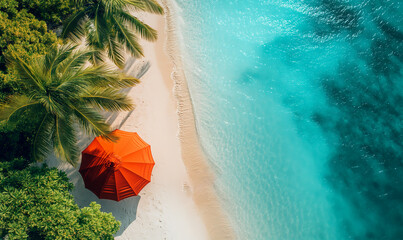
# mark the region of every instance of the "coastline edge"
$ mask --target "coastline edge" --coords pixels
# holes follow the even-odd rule
[[[235,239],[235,234],[229,220],[229,218],[222,207],[216,191],[214,188],[214,173],[208,163],[205,155],[200,144],[195,123],[193,107],[184,71],[179,47],[177,44],[178,38],[176,30],[174,11],[172,0],[161,0],[163,6],[165,11],[165,30],[166,36],[164,49],[172,62],[173,66],[170,77],[174,82],[173,93],[176,101],[179,130],[178,136],[180,141],[182,158],[189,176],[191,182],[193,199],[195,202],[203,220],[210,238],[213,239]]]

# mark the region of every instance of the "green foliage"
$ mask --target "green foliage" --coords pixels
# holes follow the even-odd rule
[[[4,101],[7,96],[17,93],[21,93],[22,90],[15,78],[13,69],[7,69],[5,57],[11,54],[17,54],[26,60],[40,56],[50,49],[57,46],[58,41],[55,33],[48,31],[46,23],[37,19],[25,10],[18,10],[18,5],[17,1],[11,0],[0,0],[0,102]]]
[[[36,127],[40,120],[40,115],[35,114],[35,112],[30,112],[28,111],[13,124],[6,124],[6,122],[0,122],[0,146],[5,146],[0,152],[0,161],[10,161],[17,157],[22,157],[29,160],[32,155],[31,151],[33,142],[33,137],[36,132]]]
[[[0,146],[5,146],[0,153],[0,158],[4,161],[9,161],[16,157],[23,157],[27,158],[30,157],[31,151],[32,142],[32,138],[34,131],[32,130],[27,130],[22,127],[18,130],[3,123],[0,123]]]
[[[6,98],[10,95],[20,92],[20,89],[16,80],[16,78],[12,73],[8,74],[5,73],[0,70],[0,103],[5,101]],[[1,55],[0,58],[1,60]],[[1,67],[1,62],[0,65]]]
[[[25,11],[18,11],[14,17],[10,18],[8,14],[4,12],[0,12],[0,53],[2,57],[0,60],[0,69],[5,71],[5,61],[4,56],[10,55],[12,52],[16,53],[26,60],[30,57],[36,57],[45,53],[48,49],[57,46],[57,38],[54,32],[47,32],[47,26],[45,22],[35,19],[33,15],[28,13]]]
[[[113,70],[103,65],[91,66],[86,63],[94,52],[86,50],[76,50],[75,46],[66,45],[50,51],[45,55],[38,58],[26,61],[18,55],[10,55],[9,62],[15,71],[20,83],[23,85],[24,94],[12,96],[6,104],[0,104],[0,120],[6,120],[9,124],[26,117],[30,119],[40,118],[33,138],[33,156],[35,160],[41,161],[53,148],[57,156],[73,165],[78,161],[79,151],[76,142],[76,126],[81,127],[87,134],[104,137],[110,139],[110,126],[106,123],[104,117],[96,110],[111,111],[131,110],[133,106],[130,99],[118,90],[137,84],[137,79],[125,76],[119,71]]]
[[[163,8],[154,0],[131,1],[121,0],[75,0],[77,6],[80,10],[71,16],[65,23],[62,34],[63,37],[69,37],[73,40],[79,40],[84,36],[86,36],[87,45],[100,52],[105,52],[108,56],[118,67],[123,68],[124,62],[124,46],[135,57],[143,56],[143,50],[138,41],[138,36],[150,41],[156,41],[158,32],[134,16],[130,14],[130,10],[138,11],[142,11],[159,14],[163,14]],[[91,59],[95,63],[103,61],[103,57],[98,54]]]
[[[133,86],[138,80],[109,69],[105,65],[90,66],[86,65],[89,59],[95,59],[101,55],[96,51],[78,51],[72,46],[57,47],[60,42],[54,32],[47,30],[57,28],[67,17],[76,11],[81,12],[89,8],[88,1],[60,0],[0,0],[0,144],[1,148],[0,153],[0,239],[112,239],[120,224],[110,213],[100,212],[100,205],[92,203],[87,207],[81,209],[76,205],[70,192],[73,187],[65,173],[45,167],[29,167],[30,163],[41,159],[53,148],[60,157],[74,165],[78,157],[76,142],[76,126],[81,126],[88,134],[101,135],[107,138],[110,130],[103,117],[97,110],[115,111],[132,109],[132,105],[126,95],[119,92],[121,88]],[[102,4],[108,8],[109,20],[114,19],[121,24],[120,30],[107,35],[109,48],[102,42],[103,46],[94,49],[102,50],[109,49],[108,55],[117,62],[122,59],[122,43],[132,47],[137,47],[136,37],[128,31],[128,27],[136,25],[137,34],[149,40],[155,40],[157,32],[133,18],[129,19],[124,13],[111,18],[114,6],[120,6],[123,10],[121,3],[133,3],[137,5],[134,9],[152,12],[162,12],[162,8],[153,0],[133,1],[117,0],[111,1],[101,0]],[[103,33],[111,28],[104,28],[97,33]],[[89,12],[85,12],[85,16],[92,16]]]
[[[104,213],[100,211],[100,205],[93,202],[90,206],[80,209],[74,201],[73,197],[70,192],[74,186],[69,182],[66,174],[54,168],[50,169],[46,167],[27,167],[25,159],[17,159],[11,162],[0,163],[0,238],[13,239],[53,239],[113,239],[113,234],[119,229],[120,223],[114,219],[111,213]]]
[[[34,15],[36,19],[46,22],[49,26],[56,27],[62,24],[62,21],[72,14],[75,10],[73,1],[69,0],[0,0],[0,11],[4,12],[14,17],[19,11],[23,10]]]
[[[0,11],[8,14],[12,17],[16,15],[18,11],[18,2],[14,0],[0,0]]]
[[[75,11],[73,1],[69,0],[17,0],[20,4],[19,8],[26,9],[28,12],[33,14],[38,19],[44,21],[51,26],[54,27],[61,25],[63,20],[65,19]]]

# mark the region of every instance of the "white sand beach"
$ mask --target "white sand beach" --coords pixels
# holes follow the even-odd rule
[[[134,111],[109,115],[108,120],[114,128],[118,128],[126,131],[138,132],[145,141],[150,144],[155,163],[151,181],[141,192],[138,196],[125,199],[119,202],[98,199],[93,193],[86,189],[77,168],[72,167],[66,164],[61,164],[54,158],[47,159],[48,165],[65,171],[75,186],[73,193],[76,201],[80,207],[88,206],[90,202],[95,201],[102,206],[102,211],[113,213],[114,217],[122,223],[121,228],[115,235],[116,239],[152,240],[167,239],[177,240],[184,239],[200,240],[209,239],[233,239],[229,225],[216,197],[213,185],[213,177],[205,160],[198,142],[189,95],[186,84],[174,82],[175,77],[179,77],[182,73],[175,72],[174,57],[169,56],[165,48],[168,39],[166,33],[169,28],[165,22],[168,16],[146,15],[140,17],[148,24],[159,31],[159,39],[156,43],[141,41],[146,58],[136,60],[130,59],[126,68],[127,73],[135,73],[142,64],[150,63],[150,68],[141,78],[141,83],[128,91],[136,106]],[[79,144],[82,151],[93,140],[83,136]]]

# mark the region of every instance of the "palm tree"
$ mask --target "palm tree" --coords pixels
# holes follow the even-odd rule
[[[156,41],[158,32],[134,16],[130,14],[130,11],[141,11],[159,14],[163,14],[163,8],[154,0],[75,0],[78,10],[73,16],[68,19],[63,29],[62,36],[69,37],[73,40],[77,40],[85,36],[88,45],[94,48],[98,54],[94,54],[92,60],[96,63],[103,60],[99,53],[106,51],[108,56],[119,68],[123,68],[125,60],[124,55],[124,47],[135,57],[143,56],[143,48],[139,45],[137,35],[149,41]]]
[[[40,118],[35,135],[33,137],[33,146],[32,150],[34,159],[40,161],[54,148],[56,155],[74,166],[78,162],[79,152],[76,144],[77,136],[77,127],[83,129],[87,134],[106,137],[112,140],[109,134],[111,129],[99,111],[109,111],[132,110],[133,105],[128,97],[119,91],[120,89],[133,86],[139,81],[135,78],[127,77],[118,72],[103,65],[92,66],[88,61],[93,52],[86,50],[77,50],[75,46],[65,45],[49,51],[45,56],[25,62],[19,55],[11,55],[8,59],[24,89],[24,95],[16,95],[11,97],[9,102],[0,106],[0,120],[6,120],[12,122],[22,117]]]

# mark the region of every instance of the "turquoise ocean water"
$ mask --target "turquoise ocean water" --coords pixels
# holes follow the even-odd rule
[[[246,0],[175,0],[179,8],[179,33],[182,40],[184,66],[195,110],[197,127],[202,145],[217,175],[216,188],[239,238],[255,240],[276,239],[284,240],[313,239],[403,239],[403,80],[402,76],[403,44],[403,2],[396,0],[306,0],[302,1]]]

